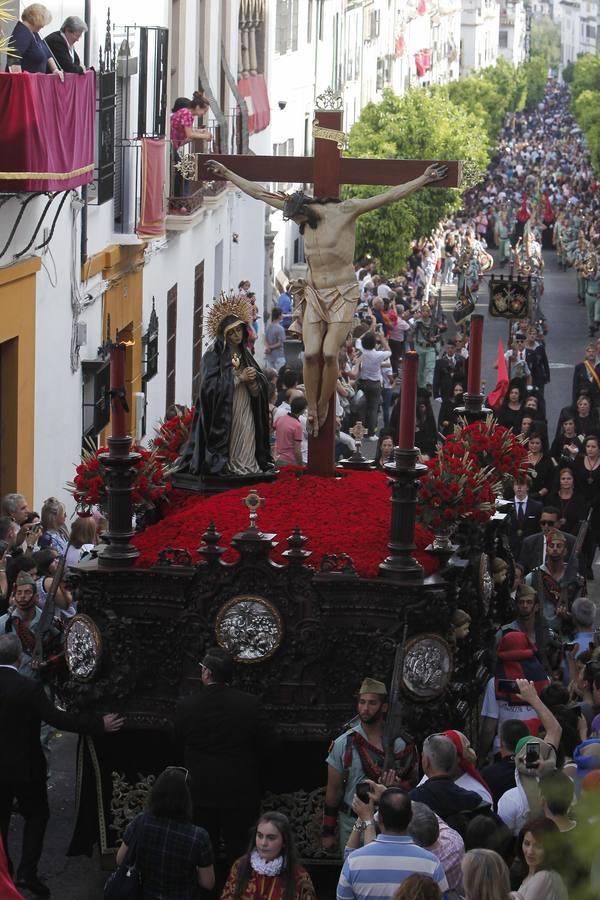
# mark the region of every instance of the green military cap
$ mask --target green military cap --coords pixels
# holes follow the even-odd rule
[[[35,581],[29,573],[25,571],[20,571],[17,576],[15,582],[16,586],[31,585],[36,590],[36,585]]]
[[[384,683],[369,677],[366,677],[361,684],[358,695],[368,693],[379,694],[387,696],[387,689]]]

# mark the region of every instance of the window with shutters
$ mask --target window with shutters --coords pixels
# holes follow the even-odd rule
[[[175,402],[176,374],[176,349],[177,327],[177,283],[168,291],[167,298],[167,336],[166,359],[166,410],[168,411]]]
[[[194,400],[198,395],[200,375],[200,368],[202,353],[203,331],[204,319],[203,321],[204,301],[204,261],[195,266],[194,293],[193,326],[192,371],[192,399]]]

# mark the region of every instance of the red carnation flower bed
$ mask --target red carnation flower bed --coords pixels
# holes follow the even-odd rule
[[[263,532],[276,533],[279,544],[271,554],[272,560],[281,561],[281,555],[288,547],[286,540],[297,525],[308,539],[306,549],[313,552],[308,561],[318,568],[324,555],[349,553],[360,577],[375,577],[378,572],[378,566],[388,554],[391,507],[390,502],[391,492],[384,472],[348,472],[338,480],[301,474],[291,467],[281,471],[276,482],[257,485],[258,494],[266,500],[259,512],[258,526]],[[197,549],[211,520],[222,535],[220,545],[228,546],[233,536],[249,526],[249,512],[242,502],[249,492],[249,487],[243,487],[207,498],[176,491],[172,492],[163,520],[135,537],[134,542],[141,552],[137,566],[151,566],[156,562],[159,551],[167,546],[189,550],[195,563],[200,558]],[[431,533],[417,523],[415,557],[423,565],[427,576],[438,569],[437,557],[423,551],[432,539]],[[222,559],[232,562],[239,557],[235,550],[229,548]]]

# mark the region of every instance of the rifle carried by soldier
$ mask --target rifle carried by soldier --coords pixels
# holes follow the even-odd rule
[[[392,678],[388,699],[388,708],[383,733],[383,747],[384,751],[383,772],[394,771],[401,781],[405,781],[414,767],[417,757],[414,739],[403,729],[403,709],[401,697],[401,685],[404,662],[404,656],[407,632],[407,623],[405,619],[402,637],[396,648]],[[400,737],[404,740],[406,747],[398,757],[395,751],[395,742]]]
[[[55,614],[55,606],[56,596],[64,576],[67,555],[70,545],[69,541],[63,555],[58,559],[58,563],[54,574],[50,588],[46,596],[46,601],[40,617],[38,630],[36,636],[36,641],[32,661],[32,666],[38,670],[48,661],[44,659],[44,640],[46,636],[52,628]]]

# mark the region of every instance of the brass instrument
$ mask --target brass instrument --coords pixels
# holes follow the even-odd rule
[[[588,245],[587,251],[583,260],[581,267],[581,274],[583,278],[592,278],[596,273],[598,264],[596,248],[591,242]]]
[[[471,245],[464,244],[455,262],[455,269],[460,272],[464,272],[467,270],[475,248]]]

